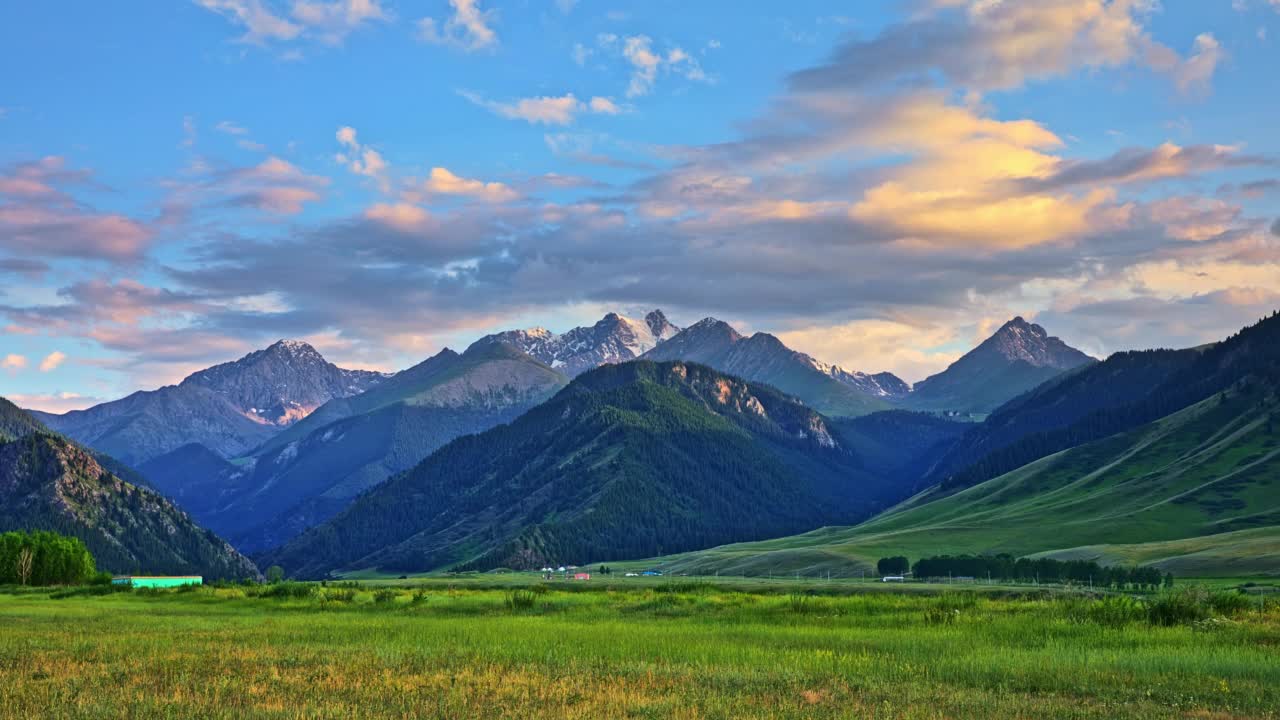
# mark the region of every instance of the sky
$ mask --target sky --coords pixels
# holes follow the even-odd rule
[[[501,329],[537,326],[563,331],[615,311],[633,315],[661,307],[678,326],[712,315],[851,370],[894,372],[912,382],[939,371],[1011,317],[1020,314],[1096,357],[1135,348],[1191,346],[1220,339],[1280,307],[1280,92],[1280,0],[921,0],[761,3],[720,0],[204,0],[121,4],[67,0],[13,5],[0,30],[0,394],[25,407],[61,412],[163,385],[284,338],[304,339],[339,365],[393,371]]]

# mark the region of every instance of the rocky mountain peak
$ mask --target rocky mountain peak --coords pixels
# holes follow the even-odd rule
[[[975,353],[997,353],[1005,359],[1025,362],[1035,367],[1066,369],[1077,366],[1092,359],[1087,355],[1071,347],[1057,337],[1050,336],[1042,326],[1027,321],[1020,316],[1016,316],[1005,324],[994,334],[975,349]]]
[[[506,331],[482,338],[477,344],[499,343],[512,347],[572,377],[604,364],[615,364],[633,360],[678,333],[679,329],[669,324],[660,311],[653,311],[640,321],[611,311],[591,326],[578,327],[558,335],[541,328]]]
[[[304,417],[321,404],[333,399],[352,396],[371,388],[386,377],[379,372],[342,369],[329,362],[311,345],[298,340],[279,340],[266,348],[248,354],[237,360],[217,365],[193,374],[185,379],[181,385],[203,387],[222,395],[244,414],[254,421],[272,425],[288,425]]]

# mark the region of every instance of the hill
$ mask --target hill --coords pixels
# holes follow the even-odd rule
[[[905,406],[916,409],[980,413],[990,412],[1004,403],[1068,370],[1093,362],[1093,358],[1069,346],[1058,338],[1050,336],[1043,327],[1015,316],[990,337],[938,374],[929,377],[914,385],[911,394],[904,399]]]
[[[418,571],[444,567],[526,567],[644,556],[770,536],[865,516],[897,497],[898,489],[861,471],[854,456],[832,435],[825,418],[779,392],[693,364],[638,362],[600,368],[584,374],[550,400],[507,425],[451,442],[411,470],[373,489],[331,520],[261,558],[301,577],[318,577],[337,570],[374,567],[390,571]]]
[[[1280,405],[1273,381],[1245,380],[1228,390],[1153,423],[1037,460],[1012,472],[953,493],[934,487],[873,520],[852,528],[827,528],[813,533],[761,543],[732,546],[678,558],[671,567],[688,571],[721,566],[725,572],[770,565],[793,567],[834,566],[852,570],[883,556],[904,554],[914,558],[933,554],[996,553],[1132,558],[1153,562],[1176,556],[1180,547],[1186,556],[1212,548],[1242,547],[1240,530],[1262,534],[1248,536],[1256,549],[1272,541],[1280,520]],[[1249,572],[1280,573],[1280,555],[1249,558]],[[1239,562],[1221,567],[1171,562],[1164,565],[1214,574],[1242,566]]]
[[[90,453],[62,437],[37,431],[0,445],[0,531],[45,529],[80,538],[94,555],[99,568],[119,573],[142,571],[171,574],[193,573],[212,578],[256,577],[256,567],[214,534],[199,527],[158,493],[129,484],[102,468]]]
[[[48,431],[45,427],[29,413],[23,410],[5,398],[0,397],[0,442],[20,438],[35,432]]]
[[[822,414],[834,417],[862,415],[892,407],[886,398],[896,396],[906,384],[889,374],[873,376],[850,372],[824,364],[805,354],[791,349],[774,336],[766,333],[757,333],[749,337],[743,336],[727,323],[711,318],[706,318],[642,355],[643,359],[655,361],[682,361],[702,364],[749,381],[770,385],[799,399]]]

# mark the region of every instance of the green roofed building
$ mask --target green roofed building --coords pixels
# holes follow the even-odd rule
[[[113,578],[112,583],[116,585],[126,585],[137,588],[167,588],[191,585],[202,585],[203,576],[123,576]]]

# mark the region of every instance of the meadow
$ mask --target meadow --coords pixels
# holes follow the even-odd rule
[[[843,585],[740,585],[671,579],[641,583],[536,583],[524,586],[442,580],[405,583],[204,587],[190,590],[112,592],[109,588],[0,592],[0,717],[401,718],[814,718],[1275,718],[1280,711],[1280,604],[1257,595],[1189,589],[1147,598],[1089,596],[1061,590],[981,588],[959,592],[925,586],[889,588]]]

